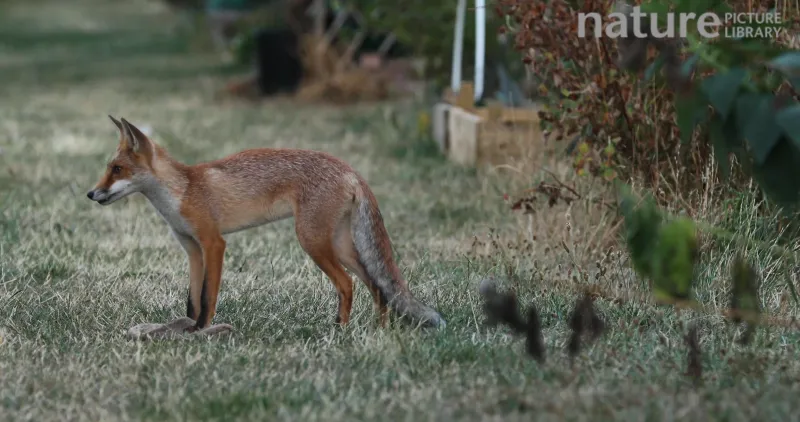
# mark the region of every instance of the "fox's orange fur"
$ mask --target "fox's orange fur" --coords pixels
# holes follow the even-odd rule
[[[123,118],[121,122],[109,116],[120,131],[120,140],[115,157],[108,164],[106,172],[87,196],[102,205],[108,205],[132,193],[143,193],[168,224],[188,256],[190,284],[186,315],[197,322],[191,331],[208,327],[215,314],[226,245],[224,235],[290,217],[295,217],[295,231],[301,246],[333,283],[339,294],[337,322],[347,325],[351,313],[354,283],[345,268],[357,275],[368,287],[381,314],[381,325],[385,324],[387,306],[400,314],[431,326],[444,327],[445,321],[435,310],[421,303],[413,297],[392,256],[392,248],[376,199],[364,179],[346,163],[324,152],[292,149],[250,149],[215,161],[194,165],[185,165],[170,157],[168,152]]]

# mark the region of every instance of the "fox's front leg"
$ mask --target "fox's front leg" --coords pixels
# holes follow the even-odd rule
[[[204,236],[199,238],[204,264],[204,277],[201,290],[200,299],[200,310],[194,327],[191,331],[203,329],[209,326],[215,314],[218,294],[220,288],[224,254],[226,246],[226,242],[218,232],[213,234]]]
[[[175,234],[186,252],[189,263],[189,286],[186,313],[187,317],[195,321],[197,320],[201,307],[201,296],[205,275],[203,253],[202,249],[198,242],[188,236]]]

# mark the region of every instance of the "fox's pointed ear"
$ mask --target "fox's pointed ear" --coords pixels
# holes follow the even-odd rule
[[[132,132],[126,119],[122,118],[121,127],[122,125],[121,132],[122,132],[121,143],[124,149],[127,149],[136,152],[138,149],[138,142],[135,138]]]
[[[109,114],[108,116],[109,118],[115,125],[119,130],[121,135],[124,135],[124,129],[122,123]]]
[[[143,132],[124,118],[121,118],[123,128],[124,138],[126,139],[128,147],[135,153],[146,152],[150,152],[150,140]]]

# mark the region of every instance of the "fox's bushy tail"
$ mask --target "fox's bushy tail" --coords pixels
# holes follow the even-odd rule
[[[413,296],[392,257],[392,247],[376,199],[365,182],[361,181],[360,195],[357,199],[352,217],[352,235],[361,266],[365,269],[370,280],[380,292],[382,302],[387,304],[390,309],[400,315],[427,326],[445,328],[446,322],[435,309],[422,303]]]

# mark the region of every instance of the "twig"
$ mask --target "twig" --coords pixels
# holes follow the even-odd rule
[[[559,179],[557,175],[551,171],[545,168],[541,169],[550,175],[554,179],[557,184],[566,189],[572,193],[578,198],[576,199],[582,199],[583,197],[582,195],[578,193],[575,189],[567,185]]]

